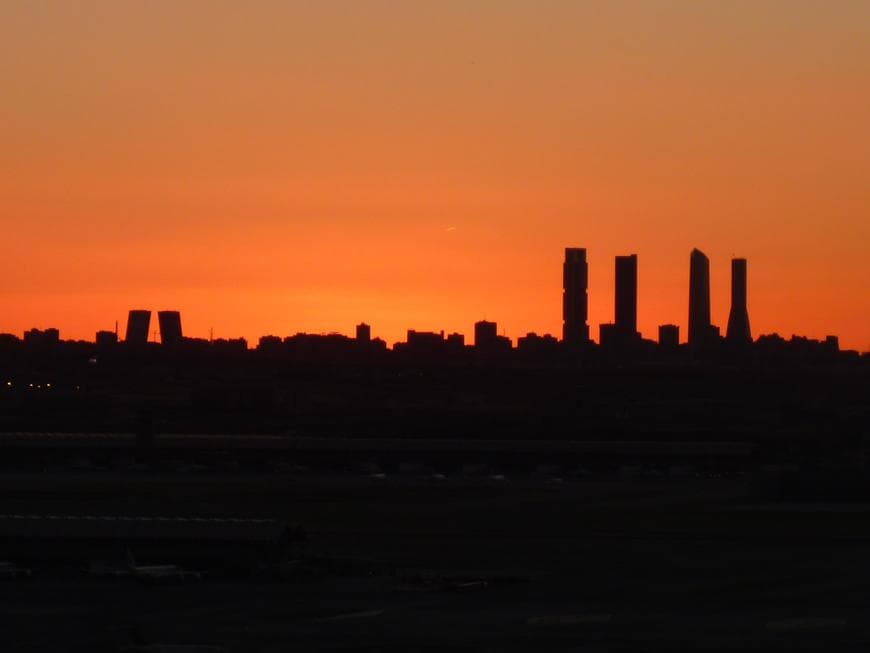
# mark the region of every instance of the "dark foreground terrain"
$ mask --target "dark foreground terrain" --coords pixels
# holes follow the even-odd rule
[[[280,517],[305,526],[309,539],[283,573],[247,574],[210,568],[202,582],[153,586],[128,578],[96,578],[80,571],[88,561],[34,564],[31,576],[0,583],[0,622],[6,651],[110,651],[129,650],[282,651],[547,650],[586,651],[865,650],[870,643],[870,504],[771,502],[761,472],[732,476],[667,474],[648,477],[623,471],[574,477],[433,476],[362,474],[206,475],[107,472],[6,474],[0,481],[4,514],[112,515],[214,515],[219,504],[221,515]]]

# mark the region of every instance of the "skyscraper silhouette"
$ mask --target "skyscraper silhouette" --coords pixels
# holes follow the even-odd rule
[[[628,256],[616,256],[615,263],[615,324],[617,331],[625,337],[633,338],[637,332],[637,255],[632,254]]]
[[[126,342],[134,345],[142,345],[147,344],[150,325],[151,311],[147,310],[129,310],[125,339]]]
[[[726,333],[726,338],[729,342],[744,343],[751,342],[751,333],[747,305],[747,261],[743,258],[733,258],[731,264],[731,304]]]
[[[358,342],[362,342],[367,343],[371,341],[371,327],[366,323],[359,323],[356,327],[355,334],[355,338]]]
[[[492,349],[497,341],[497,323],[484,320],[474,323],[475,347],[479,349]]]
[[[710,337],[711,331],[709,263],[707,256],[697,249],[693,249],[690,256],[689,309],[688,341],[690,346],[694,347],[706,345]]]
[[[563,341],[569,344],[575,345],[588,342],[589,338],[587,289],[588,283],[588,268],[586,258],[586,250],[582,248],[566,248],[563,269]]]
[[[177,311],[158,311],[158,318],[161,343],[165,346],[176,346],[183,340],[180,313]]]

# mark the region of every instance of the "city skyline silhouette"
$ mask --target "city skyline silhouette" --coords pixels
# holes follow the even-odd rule
[[[599,337],[594,339],[592,325],[588,323],[589,271],[586,248],[566,247],[563,265],[561,302],[562,318],[561,341],[572,346],[588,342],[606,345],[618,342],[624,346],[636,339],[639,343],[645,336],[637,330],[638,294],[638,254],[615,256],[613,297],[614,319],[598,324]],[[731,277],[730,300],[725,327],[714,325],[711,320],[710,261],[702,252],[696,248],[690,252],[688,282],[688,327],[683,338],[679,341],[679,322],[661,321],[656,330],[657,336],[646,339],[662,341],[662,327],[676,326],[677,341],[698,348],[720,339],[730,343],[753,342],[749,323],[747,262],[746,258],[732,258],[730,262]],[[154,341],[168,346],[179,344],[182,339],[181,310],[157,310],[157,329],[151,330],[151,309],[129,309],[123,341],[138,345]],[[538,333],[531,331],[509,335],[502,329],[499,334],[511,347],[516,346],[524,335],[554,337],[551,333]],[[356,339],[371,339],[371,326],[364,321],[356,325]],[[481,325],[492,325],[493,333],[486,340],[494,339],[497,323],[484,320],[473,322],[473,334],[480,334]],[[98,329],[93,341],[110,336],[121,342],[120,334]],[[330,329],[312,334],[340,334],[338,330]],[[286,333],[303,333],[290,325]],[[796,329],[785,335],[805,336]],[[262,333],[256,340],[276,334]],[[825,334],[824,338],[840,338],[835,334]],[[38,331],[38,327],[30,327],[24,332]],[[393,340],[390,345],[409,341]],[[673,337],[670,333],[666,337],[669,343]],[[208,339],[214,338],[211,328]],[[407,326],[408,333],[415,329]]]
[[[0,651],[267,653],[273,651],[838,651],[868,642],[866,547],[870,530],[870,1],[690,0],[447,2],[248,0],[25,2],[0,2],[0,578],[8,592],[0,613]]]
[[[0,9],[13,64],[3,81],[14,99],[0,109],[9,137],[1,155],[0,213],[10,250],[0,261],[2,330],[16,332],[57,323],[70,338],[90,338],[136,305],[183,309],[188,334],[254,338],[293,326],[307,332],[347,331],[364,315],[389,342],[401,340],[407,327],[467,332],[478,318],[496,319],[510,333],[561,333],[561,312],[541,303],[560,276],[551,253],[574,242],[590,251],[589,321],[597,340],[597,325],[612,322],[612,257],[631,251],[642,260],[637,327],[649,339],[666,319],[686,332],[684,251],[696,244],[716,263],[741,255],[752,262],[753,331],[838,336],[846,347],[870,347],[870,273],[866,189],[870,128],[863,118],[868,92],[861,63],[870,59],[866,9],[852,2],[776,11],[773,6],[635,7],[630,11],[571,2],[536,12],[522,2],[509,9],[410,6],[388,9],[258,6],[239,19],[229,7],[213,6],[202,16],[188,7],[122,8],[97,0],[88,13],[10,5]],[[728,267],[714,265],[711,271],[712,321],[726,328],[730,280]]]

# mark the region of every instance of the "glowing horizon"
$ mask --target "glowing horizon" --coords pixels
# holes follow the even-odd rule
[[[302,329],[291,329],[284,333],[261,333],[254,336],[221,334],[215,334],[213,325],[209,327],[206,335],[199,333],[192,336],[188,331],[186,325],[186,313],[181,309],[182,323],[186,337],[199,338],[236,338],[241,337],[246,339],[249,347],[256,347],[259,338],[263,336],[274,336],[285,337],[295,335],[299,333],[324,334],[338,334],[352,337],[354,328],[358,323],[363,322],[373,326],[364,317],[359,319],[347,328],[309,331]],[[389,347],[405,340],[407,330],[412,329],[445,333],[458,332],[466,336],[467,343],[472,341],[468,336],[472,335],[474,322],[483,319],[497,322],[499,326],[499,333],[510,338],[515,346],[518,337],[526,335],[531,331],[523,331],[511,334],[506,332],[496,318],[492,316],[476,318],[470,322],[466,329],[456,328],[447,329],[442,327],[430,326],[424,329],[410,325],[403,330],[401,334],[388,338],[378,334],[373,328],[372,337],[385,339]],[[159,329],[156,322],[156,316],[159,310],[180,310],[176,307],[164,306],[157,308],[145,306],[131,306],[129,310],[137,309],[148,310],[152,313],[151,329],[149,335],[149,340],[155,342],[159,341]],[[655,325],[655,333],[640,332],[644,337],[650,340],[657,340],[657,329],[659,325],[670,324],[676,324],[680,326],[680,342],[686,343],[688,335],[687,320],[662,321]],[[802,333],[784,333],[774,332],[756,333],[753,328],[753,341],[762,335],[770,335],[775,333],[787,339],[793,335],[812,337]],[[129,311],[125,311],[123,316],[117,320],[118,337],[122,340]],[[594,324],[589,322],[590,341],[599,342],[598,329],[601,323]],[[559,328],[552,331],[537,332],[538,335],[551,335],[561,340],[561,315],[558,324]],[[730,291],[726,307],[717,307],[714,314],[727,316],[730,305]],[[722,323],[713,320],[714,326],[719,326],[724,338],[726,320]],[[838,334],[832,333],[814,338],[821,341],[828,336]],[[84,340],[92,340],[94,337],[78,337],[69,339]],[[688,282],[686,288],[686,306],[688,306]],[[562,290],[561,286],[557,289],[560,302]],[[611,308],[615,299],[611,288]],[[114,330],[114,328],[101,328],[94,331],[101,330]],[[612,286],[614,276],[611,271],[610,278]],[[613,322],[613,315],[610,319],[602,323]],[[715,275],[711,264],[711,278]],[[640,286],[640,275],[638,275],[638,283]],[[750,325],[753,317],[750,313]],[[49,324],[41,328],[50,328]],[[729,281],[730,285],[730,266],[729,269]],[[588,292],[593,293],[591,287]],[[587,249],[587,258],[589,253]]]
[[[86,5],[7,3],[0,7],[0,77],[8,98],[0,107],[0,218],[5,236],[0,268],[0,333],[56,326],[63,338],[92,340],[97,330],[124,327],[129,308],[181,310],[185,336],[245,337],[253,347],[260,336],[352,331],[362,320],[389,343],[404,340],[407,329],[471,333],[474,321],[489,318],[514,340],[528,332],[561,334],[561,268],[564,246],[585,247],[589,261],[589,334],[613,319],[613,257],[638,254],[638,329],[652,340],[659,324],[676,323],[686,341],[689,251],[696,246],[710,257],[712,322],[724,328],[728,318],[731,256],[748,258],[748,304],[752,334],[839,336],[842,348],[870,350],[870,88],[870,5],[865,2],[758,2],[536,3],[519,1],[396,6],[390,3],[156,2],[141,6],[95,0]]]

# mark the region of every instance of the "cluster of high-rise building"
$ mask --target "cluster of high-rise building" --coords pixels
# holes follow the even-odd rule
[[[690,252],[688,295],[688,349],[695,351],[709,351],[723,341],[733,347],[753,343],[747,305],[747,260],[735,257],[731,261],[731,299],[725,336],[711,321],[710,264],[708,257],[697,248]],[[569,247],[564,250],[562,301],[562,328],[561,341],[550,335],[527,334],[517,339],[516,348],[521,354],[553,356],[562,350],[579,350],[591,344],[588,307],[589,272],[586,248]],[[598,341],[603,350],[646,353],[657,343],[642,338],[638,328],[638,255],[615,256],[614,322],[599,325]],[[474,351],[484,358],[501,355],[515,348],[512,341],[498,331],[496,321],[480,320],[474,324],[474,345],[467,346],[464,334],[407,330],[407,341],[394,344],[393,350],[401,355],[416,354],[436,357],[440,355],[455,356],[464,351]],[[338,340],[344,339],[360,350],[382,351],[387,349],[385,341],[372,337],[371,326],[360,322],[352,339],[336,334],[300,334],[287,338],[263,336],[258,349],[277,351],[282,346],[292,351],[339,350]],[[185,351],[200,351],[207,347],[216,350],[248,350],[245,339],[215,341],[183,337],[180,311],[162,310],[157,312],[160,344],[168,350],[184,347]],[[137,351],[148,346],[152,320],[152,310],[129,310],[124,340],[127,348]],[[49,349],[60,341],[58,329],[32,329],[24,333],[24,344],[33,351]],[[658,348],[665,353],[680,349],[680,327],[675,324],[661,324],[658,328]],[[114,331],[97,331],[96,342],[99,351],[105,351],[119,342],[117,322]],[[826,348],[838,351],[837,337],[829,336],[823,341]],[[758,342],[768,348],[776,346],[775,336],[763,336]],[[4,340],[17,339],[7,333]]]
[[[615,257],[615,309],[614,322],[600,325],[599,342],[602,346],[628,346],[641,339],[637,326],[637,289],[638,259],[636,254]],[[569,344],[577,345],[589,342],[588,309],[588,267],[585,248],[566,248],[563,269],[563,341]],[[690,255],[688,335],[689,347],[703,348],[713,345],[721,339],[720,329],[711,323],[709,258],[698,249],[693,249]],[[748,343],[752,341],[747,306],[747,260],[742,258],[733,258],[731,265],[731,305],[725,340],[732,343]],[[665,347],[676,347],[679,343],[679,326],[665,323],[659,327],[659,344]]]
[[[599,325],[599,342],[603,347],[628,348],[642,339],[637,324],[638,258],[636,254],[615,257],[615,273],[614,322]],[[562,341],[569,346],[580,346],[591,342],[588,320],[588,265],[585,248],[565,248],[563,268],[563,318]],[[720,329],[711,323],[709,260],[703,252],[694,248],[690,255],[688,345],[694,348],[704,348],[721,340]],[[747,259],[733,258],[732,263],[731,305],[725,340],[735,343],[751,343],[747,303]],[[512,348],[510,339],[498,334],[496,322],[481,320],[474,324],[474,345],[476,349],[497,352]],[[421,349],[440,347],[442,342],[455,348],[465,347],[465,338],[460,334],[442,334],[409,330],[405,345]],[[128,316],[125,341],[134,345],[143,345],[148,342],[151,319],[151,310],[130,310]],[[158,311],[160,343],[173,347],[183,341],[180,312],[176,311]],[[659,325],[658,338],[661,347],[674,348],[680,346],[679,326],[672,324]],[[355,341],[367,342],[371,341],[371,327],[364,322],[356,327]],[[527,334],[521,341],[536,342],[534,334]]]

